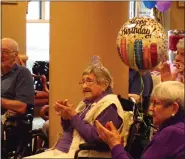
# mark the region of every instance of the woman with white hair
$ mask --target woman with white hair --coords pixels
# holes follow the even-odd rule
[[[176,80],[181,82],[184,83],[184,37],[182,40],[181,38],[177,44],[177,54],[176,54],[174,63],[171,65],[167,63],[166,62],[162,64],[160,74],[161,72],[161,80],[162,82],[172,80],[172,81]]]
[[[181,158],[185,158],[185,145],[184,141],[185,135],[185,125],[184,121],[185,117],[184,110],[184,86],[181,82],[175,81],[166,81],[168,82],[163,82],[159,84],[155,87],[153,91],[151,101],[150,110],[152,113],[154,126],[158,127],[158,130],[144,150],[142,154],[141,158],[146,159],[156,159]],[[101,123],[96,121],[97,130],[101,139],[108,144],[111,150],[112,155],[113,159],[130,159],[132,158],[125,150],[122,146],[122,142],[121,137],[112,122],[107,123],[105,128]]]
[[[91,143],[97,143],[102,142],[98,135],[95,125],[95,120],[99,120],[103,126],[104,125],[111,120],[115,125],[118,130],[123,122],[123,110],[118,98],[117,95],[113,94],[112,89],[112,85],[113,83],[112,78],[109,72],[98,60],[99,59],[94,59],[91,63],[91,65],[87,67],[82,74],[82,78],[79,83],[81,86],[84,98],[79,104],[75,110],[73,105],[69,103],[67,99],[54,103],[54,107],[58,115],[61,116],[61,124],[63,128],[64,132],[62,137],[58,141],[54,148],[51,150],[44,152],[40,154],[28,157],[29,158],[74,158],[75,151],[79,149],[79,144],[86,143],[84,142]],[[95,156],[97,152],[87,151],[85,152],[86,158],[90,155]],[[110,156],[110,153],[104,152],[106,153],[98,153],[98,156],[106,157],[106,155]]]

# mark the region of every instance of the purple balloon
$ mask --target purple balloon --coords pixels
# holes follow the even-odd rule
[[[172,1],[158,1],[156,5],[157,9],[162,12],[164,12],[170,8]]]

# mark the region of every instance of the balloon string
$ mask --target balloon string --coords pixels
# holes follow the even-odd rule
[[[143,112],[143,100],[142,96],[144,88],[144,85],[142,75],[140,74],[141,88],[140,98],[141,108],[141,112]]]
[[[146,125],[144,126],[147,126],[144,120],[143,119],[143,101],[142,96],[144,88],[144,84],[141,73],[140,75],[141,87],[140,99],[141,107],[141,114],[138,109],[137,109],[140,120]]]

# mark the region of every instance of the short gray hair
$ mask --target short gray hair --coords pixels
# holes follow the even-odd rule
[[[184,84],[180,83],[182,82],[176,81],[165,81],[167,82],[163,82],[157,85],[154,89],[152,93],[152,97],[154,97],[159,100],[160,100],[165,103],[165,106],[167,106],[175,102],[178,103],[179,107],[179,111],[183,111],[184,109]]]
[[[92,74],[91,73],[95,75],[97,81],[100,85],[102,84],[106,84],[104,83],[108,82],[108,86],[113,87],[113,80],[111,75],[107,68],[103,67],[104,66],[99,67],[91,65],[89,66],[84,70],[82,74],[83,76],[88,74]]]
[[[2,43],[6,45],[10,50],[18,52],[19,46],[18,48],[18,44],[14,39],[8,38],[3,38],[1,41],[1,45]]]
[[[184,49],[184,38],[182,39],[180,39],[177,44],[176,46],[178,49],[182,49],[180,48]]]

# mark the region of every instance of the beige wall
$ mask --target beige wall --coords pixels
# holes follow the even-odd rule
[[[23,58],[27,58],[24,56],[26,53],[26,18],[27,2],[19,2],[16,4],[10,5],[2,4],[1,17],[1,27],[2,31],[1,34],[2,38],[7,37],[15,39],[18,42],[19,46],[19,51],[21,55],[22,53]]]
[[[68,98],[70,102],[76,105],[83,97],[78,83],[81,78],[81,73],[87,66],[92,55],[99,55],[103,63],[111,72],[115,82],[114,93],[121,94],[125,97],[127,97],[128,91],[128,68],[121,61],[116,50],[116,40],[117,34],[123,23],[125,23],[128,19],[128,2],[51,2],[50,13],[51,16],[50,25],[50,88],[50,147],[56,140],[56,134],[61,130],[60,121],[53,109],[52,103],[60,99]]]
[[[170,29],[177,29],[184,30],[184,8],[181,8],[177,7],[177,1],[173,1],[175,2],[172,2],[172,4],[170,8]]]

